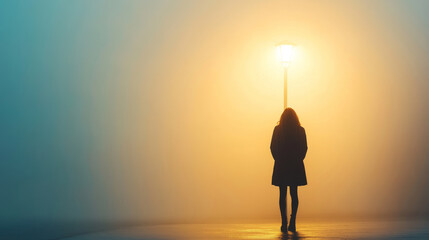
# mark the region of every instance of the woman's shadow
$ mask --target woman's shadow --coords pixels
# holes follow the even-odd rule
[[[287,233],[281,233],[278,239],[281,240],[298,240],[303,239],[298,232],[289,233],[285,232]]]

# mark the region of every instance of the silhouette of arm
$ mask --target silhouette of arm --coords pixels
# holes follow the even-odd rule
[[[279,159],[279,155],[278,136],[277,125],[274,129],[273,133],[270,147],[271,153],[274,159],[274,160]]]
[[[300,156],[303,161],[305,157],[308,149],[306,135],[305,130],[306,129],[302,128],[301,145],[301,156]]]

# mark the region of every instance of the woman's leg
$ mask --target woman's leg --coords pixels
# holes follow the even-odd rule
[[[297,186],[290,186],[290,194],[292,201],[291,200],[292,216],[296,217],[299,202],[298,199]]]
[[[287,186],[280,186],[279,188],[280,192],[279,201],[279,205],[281,214],[282,222],[282,226],[287,226],[286,206],[286,200],[287,190]]]
[[[298,206],[299,201],[298,200],[297,186],[290,186],[290,188],[291,204],[292,211],[291,216],[289,228],[289,230],[295,231],[295,223]]]

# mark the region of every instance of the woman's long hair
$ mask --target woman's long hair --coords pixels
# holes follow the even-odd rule
[[[286,130],[286,129],[297,128],[301,126],[299,119],[295,111],[291,108],[286,108],[282,114],[279,122],[279,126],[283,129]]]

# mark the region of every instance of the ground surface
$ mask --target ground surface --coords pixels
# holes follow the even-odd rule
[[[338,239],[336,240],[348,239],[429,239],[429,221],[342,221],[332,222],[310,221],[302,221],[297,224],[297,234],[282,234],[279,230],[279,223],[225,224],[177,224],[153,225],[125,228],[65,238],[63,238],[69,240],[172,240],[170,239],[184,240],[245,239],[306,239]]]

